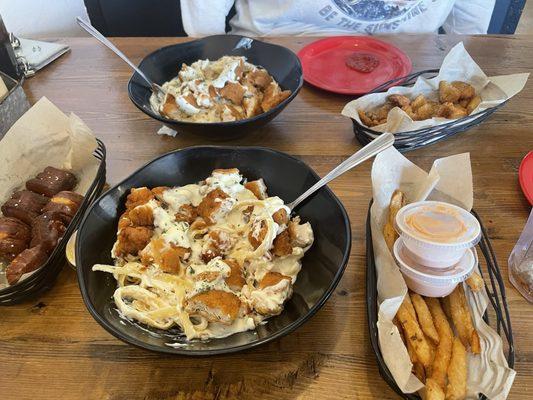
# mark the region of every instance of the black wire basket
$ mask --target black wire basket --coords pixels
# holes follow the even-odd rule
[[[504,283],[494,251],[486,230],[478,214],[474,210],[470,211],[480,223],[482,235],[478,246],[485,260],[486,272],[481,267],[479,263],[479,270],[485,282],[485,286],[489,301],[493,308],[495,317],[490,320],[487,310],[483,317],[484,321],[493,328],[503,338],[507,345],[507,359],[509,367],[513,369],[515,356],[512,330],[506,297]],[[403,393],[397,385],[393,377],[385,363],[379,347],[377,323],[378,317],[377,282],[370,221],[370,206],[366,223],[366,259],[367,263],[366,276],[366,286],[367,314],[371,345],[376,357],[380,374],[390,387],[404,399],[415,400],[421,400],[420,396],[416,393],[410,394]],[[485,395],[480,395],[479,399],[486,399]],[[487,284],[487,276],[490,284]]]
[[[101,140],[97,139],[97,149],[93,152],[94,157],[100,161],[98,169],[95,178],[91,184],[78,211],[67,228],[63,237],[47,260],[45,264],[24,280],[0,290],[0,306],[16,304],[26,300],[37,296],[51,288],[64,265],[66,260],[65,251],[66,245],[70,237],[77,228],[89,206],[93,203],[102,191],[105,184],[106,176],[106,149],[104,144]]]
[[[480,124],[498,109],[504,105],[507,101],[500,104],[468,116],[450,121],[436,126],[409,131],[395,133],[395,142],[394,147],[401,152],[405,152],[430,145],[446,139]],[[367,94],[377,93],[384,91],[393,86],[400,84],[404,86],[413,85],[417,78],[423,75],[437,76],[439,69],[432,69],[418,72],[388,81],[377,87]],[[361,124],[351,117],[354,133],[357,139],[362,145],[365,145],[383,133],[374,130]]]

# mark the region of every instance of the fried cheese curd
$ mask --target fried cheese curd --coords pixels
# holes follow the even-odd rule
[[[387,102],[382,106],[372,111],[358,110],[359,117],[364,125],[371,127],[387,123],[388,112],[395,107],[401,108],[414,121],[420,121],[436,117],[448,119],[456,119],[468,116],[478,107],[481,102],[481,97],[477,95],[474,87],[467,83],[459,81],[455,81],[450,83],[446,81],[439,81],[438,101],[430,100],[421,94],[413,99],[403,95],[398,94],[394,94],[387,97]]]
[[[111,273],[119,284],[114,294],[115,304],[123,317],[160,329],[179,328],[188,339],[205,339],[228,336],[234,333],[253,329],[267,318],[281,313],[286,300],[291,297],[293,285],[301,268],[301,259],[314,242],[313,232],[310,223],[302,223],[298,215],[291,218],[290,211],[279,197],[269,197],[264,179],[245,181],[237,168],[215,170],[204,181],[179,187],[133,188],[126,198],[125,209],[118,222],[117,239],[112,250],[113,265],[94,264],[93,270]]]
[[[205,60],[196,61],[190,65],[182,64],[177,76],[162,86],[166,94],[163,99],[156,94],[152,95],[150,100],[152,109],[167,118],[180,121],[199,122],[223,122],[240,120],[253,117],[270,110],[290,96],[291,90],[282,90],[279,85],[266,70],[247,62],[245,57],[231,56],[225,56],[215,61]]]

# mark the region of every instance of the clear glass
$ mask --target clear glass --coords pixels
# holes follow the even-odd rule
[[[533,303],[533,208],[532,210],[525,227],[508,260],[509,280],[524,297],[531,303]]]

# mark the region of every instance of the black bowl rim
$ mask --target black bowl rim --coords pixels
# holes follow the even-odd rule
[[[134,100],[132,91],[133,85],[138,83],[133,82],[133,78],[138,75],[135,71],[128,81],[128,95],[133,104],[141,111],[152,118],[166,124],[200,127],[237,127],[263,118],[269,115],[274,114],[288,105],[296,96],[303,86],[304,81],[301,61],[293,51],[283,46],[266,42],[250,37],[238,35],[212,35],[206,37],[185,42],[177,43],[162,47],[150,53],[142,59],[138,66],[142,70],[143,63],[157,54],[169,48],[182,46],[197,42],[204,42],[216,37],[232,38],[249,39],[255,42],[258,42],[268,47],[275,47],[287,52],[293,56],[299,69],[299,80],[297,88],[293,91],[289,97],[268,111],[260,114],[251,118],[234,121],[220,122],[193,122],[168,119],[154,113],[144,108]]]
[[[346,229],[347,246],[344,250],[342,262],[331,283],[324,294],[320,298],[309,310],[305,315],[277,332],[273,335],[247,344],[215,350],[187,350],[172,347],[164,348],[144,343],[134,338],[127,338],[118,330],[109,324],[100,315],[95,309],[89,299],[83,274],[82,266],[78,265],[76,269],[80,291],[84,302],[91,315],[101,326],[111,334],[124,342],[140,348],[160,353],[190,356],[207,356],[233,353],[254,348],[261,345],[271,342],[292,332],[301,326],[315,315],[330,297],[340,281],[346,268],[351,252],[352,242],[351,223],[345,208],[342,203],[327,185],[319,190],[326,190],[336,203],[342,213]],[[260,146],[232,146],[198,145],[172,151],[159,156],[145,164],[120,182],[114,185],[93,202],[85,214],[79,226],[78,231],[82,230],[93,209],[102,199],[148,166],[172,154],[184,151],[191,151],[208,148],[212,149],[245,150],[259,150],[279,155],[291,159],[304,166],[316,179],[321,179],[313,169],[300,159],[283,152]],[[80,260],[80,242],[76,241],[75,257]]]

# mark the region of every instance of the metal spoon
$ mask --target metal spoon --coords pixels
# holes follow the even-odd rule
[[[382,151],[392,146],[394,142],[394,135],[390,133],[382,133],[379,137],[368,144],[344,161],[292,202],[285,205],[291,210],[291,211],[306,199],[329,182]]]
[[[106,38],[95,28],[88,22],[84,20],[79,17],[76,17],[76,20],[79,25],[91,35],[111,50],[130,66],[133,70],[139,74],[148,84],[152,89],[153,92],[160,96],[164,96],[165,92],[163,88],[151,80],[133,63],[129,59],[110,41]]]

